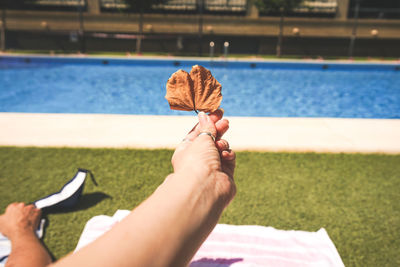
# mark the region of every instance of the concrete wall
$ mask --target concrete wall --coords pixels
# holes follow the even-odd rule
[[[278,32],[278,28],[279,18],[274,17],[251,18],[244,16],[215,16],[207,15],[203,17],[203,32],[207,34],[226,34],[242,36],[275,36]],[[77,30],[79,27],[79,17],[78,12],[7,11],[6,16],[8,30],[26,30],[39,31],[43,30],[56,31],[66,31]],[[300,37],[332,37],[341,38],[351,36],[354,20],[339,20],[327,18],[285,18],[284,35],[288,36],[293,35],[293,28],[298,28]],[[144,17],[144,29],[146,33],[161,34],[196,34],[198,31],[198,15],[177,15],[146,14]],[[102,13],[97,15],[85,13],[83,17],[85,30],[92,32],[110,32],[137,33],[139,16],[136,14],[118,14]],[[378,29],[378,38],[400,38],[400,20],[373,20],[359,19],[358,24],[358,37],[367,38],[372,38],[371,29]],[[43,26],[44,21],[46,25],[45,29]]]
[[[74,12],[14,11],[6,11],[6,17],[7,49],[37,49],[70,50],[79,49],[79,45],[69,41],[69,33],[79,31],[79,14]],[[257,54],[275,54],[276,38],[279,28],[279,18],[273,17],[252,18],[251,16],[209,16],[203,16],[203,32],[202,47],[205,54],[208,49],[208,44],[212,39],[216,44],[216,53],[220,53],[223,41],[230,41],[230,53]],[[346,56],[350,37],[354,24],[352,20],[329,18],[285,18],[284,31],[283,54],[295,54],[309,56],[319,55],[324,56]],[[144,33],[143,52],[149,51],[173,53],[195,53],[199,50],[198,23],[199,19],[197,15],[177,15],[145,14],[144,19]],[[138,14],[125,14],[95,13],[84,13],[84,29],[86,33],[87,49],[99,51],[135,51],[135,40],[131,39],[97,38],[92,36],[97,33],[114,34],[118,33],[129,34],[133,37],[138,33]],[[400,52],[400,20],[359,20],[355,50],[355,56],[387,56],[398,57]],[[178,50],[177,45],[178,37],[183,38],[183,50]],[[372,30],[376,30],[377,35],[372,35]],[[293,33],[295,28],[299,29],[297,34]]]
[[[282,55],[300,55],[304,57],[331,57],[348,56],[349,38],[337,38],[285,37],[283,40]],[[57,34],[57,35],[40,32],[11,31],[7,33],[7,48],[34,50],[52,50],[68,52],[76,52],[80,50],[81,46],[80,42],[71,42],[68,34]],[[277,37],[251,37],[243,38],[231,35],[218,36],[212,35],[204,35],[202,39],[202,49],[204,57],[209,54],[209,41],[215,42],[215,55],[220,57],[223,53],[223,44],[226,40],[230,43],[229,52],[236,54],[265,55],[274,55],[277,41]],[[179,50],[177,44],[178,36],[160,36],[147,39],[144,39],[142,44],[143,52],[158,52],[171,53],[177,55],[198,55],[199,47],[199,40],[197,35],[181,35],[183,48]],[[364,39],[356,39],[354,52],[354,56],[387,57],[400,57],[400,39]],[[135,53],[136,48],[136,40],[132,39],[95,38],[86,35],[85,42],[86,51],[114,51]]]

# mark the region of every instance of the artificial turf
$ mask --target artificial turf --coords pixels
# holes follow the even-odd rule
[[[281,229],[294,229],[315,231],[324,226],[336,246],[346,266],[400,266],[400,155],[385,155],[290,153],[239,152],[237,156],[237,167],[235,177],[238,189],[236,197],[224,213],[219,222],[233,224],[254,224],[270,226]],[[59,258],[74,249],[86,221],[93,216],[101,214],[111,215],[118,209],[130,209],[137,205],[159,185],[167,174],[171,172],[170,159],[173,151],[167,150],[72,149],[68,148],[26,148],[0,147],[0,196],[0,211],[4,210],[8,203],[15,201],[30,202],[56,191],[73,176],[79,166],[92,170],[99,185],[97,187],[88,180],[81,201],[76,208],[48,216],[49,222],[44,242],[55,257]]]

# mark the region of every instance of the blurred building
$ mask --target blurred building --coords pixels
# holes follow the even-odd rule
[[[139,11],[122,0],[2,0],[2,38],[6,49],[48,50],[65,51],[112,51],[135,52],[139,44],[142,52],[161,52],[179,55],[207,55],[209,51],[209,43],[214,42],[213,52],[218,55],[223,53],[224,44],[229,43],[229,53],[258,55],[275,54],[279,32],[280,12],[259,12],[253,0],[168,0],[161,4],[154,4],[141,15]],[[282,55],[301,55],[306,57],[323,56],[348,56],[350,49],[351,56],[400,57],[400,0],[304,0],[299,6],[285,14],[283,22]],[[143,41],[138,44],[138,37]]]

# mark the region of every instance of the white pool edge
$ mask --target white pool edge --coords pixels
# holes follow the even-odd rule
[[[48,114],[26,113],[0,113],[0,146],[70,147],[101,148],[145,148],[149,149],[164,148],[173,149],[183,138],[185,134],[196,122],[196,117],[182,116],[156,116],[93,114]],[[230,122],[230,129],[225,138],[229,140],[231,147],[237,151],[264,151],[354,153],[375,153],[396,154],[400,153],[400,119],[347,119],[325,118],[289,118],[227,117]]]

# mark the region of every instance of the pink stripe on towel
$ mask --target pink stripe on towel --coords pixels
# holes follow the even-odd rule
[[[305,238],[303,236],[305,235],[299,236],[295,235],[291,236],[273,236],[275,235],[267,236],[258,236],[252,235],[248,233],[237,232],[229,233],[230,234],[214,231],[213,234],[208,237],[207,241],[224,242],[229,242],[249,244],[264,244],[269,246],[278,247],[286,247],[288,240],[294,243],[298,244],[299,247],[305,246],[309,248],[315,248],[319,249],[324,248],[330,248],[330,245],[322,240],[310,240],[309,237]],[[268,232],[271,232],[272,228],[274,232],[277,230],[271,227],[265,227],[270,228]]]
[[[321,260],[325,256],[321,252],[321,250],[315,249],[304,249],[296,248],[292,249],[285,247],[274,247],[269,245],[251,246],[243,246],[242,244],[234,243],[213,243],[207,242],[201,249],[201,253],[205,254],[209,253],[210,254],[220,251],[220,252],[225,253],[232,255],[246,255],[252,256],[273,255],[274,257],[296,259],[300,259],[304,261],[312,262]]]
[[[271,227],[255,226],[239,226],[218,224],[193,258],[190,267],[204,267],[265,266],[283,266],[287,267],[296,266],[313,266],[317,267],[332,266],[345,267],[335,247],[324,229],[321,229],[317,232],[293,231],[278,230]]]
[[[234,225],[218,224],[197,252],[191,262],[190,267],[256,267],[260,266],[283,267],[297,267],[301,266],[320,267],[345,267],[333,243],[326,232],[323,228],[316,232],[295,231],[278,230],[272,227],[256,226],[238,226]],[[112,217],[101,215],[90,219],[86,225],[77,246],[76,251],[93,241],[111,228],[129,214],[129,211],[118,210]]]

